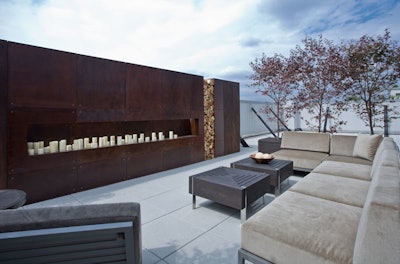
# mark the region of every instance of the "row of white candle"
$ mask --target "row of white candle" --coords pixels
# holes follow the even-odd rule
[[[27,143],[29,155],[37,155],[70,151],[88,149],[100,148],[104,147],[117,146],[129,144],[143,143],[148,142],[165,140],[165,136],[163,132],[158,132],[158,138],[156,132],[152,132],[151,136],[147,136],[143,133],[137,134],[125,134],[123,138],[123,136],[114,136],[92,137],[90,142],[90,138],[86,137],[87,138],[74,139],[72,144],[67,144],[67,140],[63,139],[58,141],[50,141],[48,146],[44,146],[44,141],[30,142]],[[168,139],[177,139],[179,136],[172,131],[169,131]]]

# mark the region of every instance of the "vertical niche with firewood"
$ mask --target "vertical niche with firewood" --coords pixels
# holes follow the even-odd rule
[[[5,124],[0,131],[1,141],[6,143],[1,145],[0,160],[0,188],[12,188],[24,190],[27,194],[28,203],[35,202],[112,183],[134,178],[204,160],[204,128],[203,77],[195,75],[93,57],[4,41],[0,41],[0,73],[1,93],[7,95],[1,99],[0,121]]]
[[[208,79],[204,81],[204,134],[204,138],[205,159],[210,159],[221,156],[226,155],[240,151],[240,108],[239,83],[224,80],[214,79]]]

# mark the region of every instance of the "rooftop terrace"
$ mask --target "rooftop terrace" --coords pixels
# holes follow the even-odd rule
[[[192,210],[192,197],[188,190],[188,176],[221,166],[229,167],[230,163],[249,156],[249,154],[256,152],[258,140],[266,135],[245,139],[251,147],[245,148],[241,147],[240,152],[229,155],[150,175],[56,198],[24,206],[26,207],[73,205],[103,203],[126,202],[131,201],[141,203],[143,264],[156,263],[170,264],[179,263],[237,263],[237,251],[240,246],[240,211],[229,208],[200,197],[197,198],[197,208]],[[248,217],[275,198],[270,193],[264,196],[265,204],[261,198],[253,203],[247,212]],[[296,177],[290,177],[282,187],[286,188],[295,182]]]
[[[230,163],[244,158],[257,151],[258,140],[269,135],[262,135],[245,139],[250,147],[241,147],[240,152],[178,168],[157,173],[134,179],[60,197],[24,206],[26,207],[55,206],[103,203],[127,202],[131,201],[140,203],[141,207],[142,227],[142,255],[144,264],[157,263],[164,264],[185,263],[216,263],[220,264],[237,262],[237,252],[240,247],[240,228],[241,224],[239,211],[197,196],[197,208],[192,210],[192,197],[188,190],[188,176],[222,166],[230,167]],[[266,194],[263,199],[258,199],[248,208],[247,217],[249,217],[274,199],[274,195]],[[291,176],[280,186],[284,190],[295,184],[299,177]],[[398,145],[400,136],[393,136]]]

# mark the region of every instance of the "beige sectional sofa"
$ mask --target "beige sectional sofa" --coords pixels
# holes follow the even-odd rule
[[[399,150],[392,138],[379,138],[375,136],[357,135],[354,141],[349,138],[342,139],[348,141],[334,142],[341,139],[333,135],[328,152],[326,145],[322,148],[323,143],[326,139],[320,134],[315,134],[318,147],[313,147],[323,160],[319,162],[311,172],[288,190],[245,222],[241,228],[242,239],[239,254],[239,264],[247,260],[253,263],[378,263],[400,263],[400,177]],[[299,158],[297,165],[302,166],[307,163]],[[292,143],[284,138],[281,145]],[[304,147],[311,148],[302,143]],[[309,165],[314,164],[314,159]]]
[[[369,154],[370,145],[378,145],[382,137],[378,135],[372,136],[362,134],[356,135],[347,135],[335,134],[331,135],[327,133],[303,132],[285,131],[282,136],[281,149],[272,154],[278,159],[292,160],[294,164],[294,169],[296,170],[309,172],[318,166],[323,161],[327,160],[348,162],[361,164],[372,165],[373,155]],[[356,147],[357,138],[360,139]],[[377,149],[372,149],[374,154]]]

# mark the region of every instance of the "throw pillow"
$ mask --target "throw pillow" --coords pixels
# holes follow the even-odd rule
[[[376,151],[382,139],[382,135],[376,135],[358,134],[355,143],[353,152],[353,156],[363,158],[368,160],[373,161]]]

